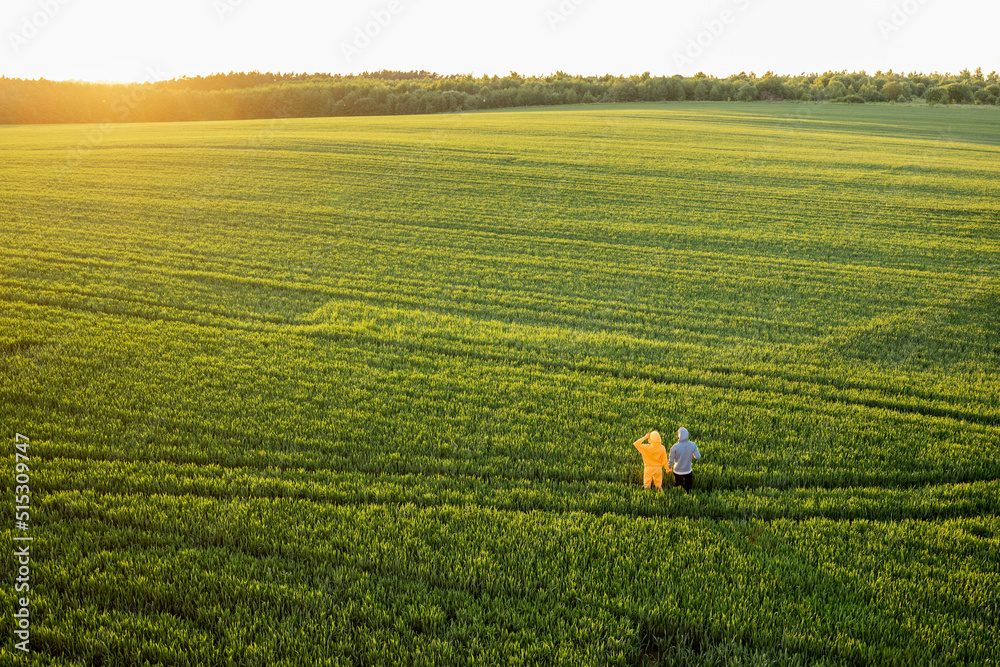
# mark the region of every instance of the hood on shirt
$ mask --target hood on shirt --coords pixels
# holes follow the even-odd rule
[[[678,443],[680,443],[688,441],[689,435],[687,428],[681,427],[678,430]]]

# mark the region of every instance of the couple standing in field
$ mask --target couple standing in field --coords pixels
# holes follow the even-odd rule
[[[693,477],[692,462],[696,459],[701,459],[701,455],[695,443],[689,440],[689,432],[682,426],[678,431],[678,441],[671,447],[668,455],[662,443],[659,432],[652,431],[633,443],[642,456],[644,464],[644,488],[649,488],[655,483],[657,489],[662,491],[662,468],[666,467],[668,473],[673,472],[675,487],[682,486],[687,494],[693,486]]]

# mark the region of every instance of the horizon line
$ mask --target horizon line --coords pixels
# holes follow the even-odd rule
[[[609,72],[601,74],[571,74],[561,69],[547,74],[523,74],[511,69],[507,74],[465,72],[445,74],[421,69],[406,70],[386,69],[345,73],[294,71],[275,71],[245,70],[192,75],[184,74],[165,79],[150,81],[148,76],[144,79],[49,79],[43,76],[35,78],[24,78],[0,73],[0,79],[6,79],[30,82],[43,81],[57,83],[82,83],[98,85],[123,85],[153,83],[191,79],[245,75],[268,75],[284,77],[302,77],[361,78],[387,73],[424,75],[433,78],[446,78],[501,79],[515,76],[524,79],[543,79],[559,76],[582,79],[611,77],[624,79],[637,78],[702,78],[722,80],[738,77],[744,77],[752,79],[776,77],[780,78],[813,77],[829,74],[858,74],[868,76],[891,75],[910,77],[960,77],[964,71],[988,79],[997,78],[997,69],[985,75],[981,66],[972,69],[967,67],[957,73],[946,71],[895,71],[891,68],[886,70],[878,69],[870,75],[867,70],[828,69],[821,72],[779,73],[769,70],[760,76],[753,70],[721,76],[700,71],[692,75],[675,74],[651,74],[648,70],[641,73],[627,74],[613,74]]]

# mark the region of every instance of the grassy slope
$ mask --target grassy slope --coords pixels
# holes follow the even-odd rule
[[[994,110],[786,105],[688,104],[584,107],[444,116],[83,127],[4,127],[2,271],[3,422],[33,437],[37,590],[36,662],[143,654],[152,662],[274,662],[525,660],[851,662],[979,658],[996,652],[997,574],[998,315],[998,117]],[[639,463],[630,441],[652,427],[667,432],[686,424],[706,452],[694,497],[651,498],[638,489]]]

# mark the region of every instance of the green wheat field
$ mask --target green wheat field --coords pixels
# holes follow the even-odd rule
[[[909,106],[691,103],[583,106],[427,116],[0,128],[0,417],[4,432],[3,660],[16,665],[921,665],[998,664],[1000,632],[1000,114],[994,109]],[[669,447],[680,425],[701,448],[693,493],[645,491],[635,439],[657,428]],[[15,523],[15,433],[29,438],[30,522]],[[17,536],[31,536],[30,591],[15,592]],[[15,649],[14,609],[25,594],[30,599],[30,653]]]

